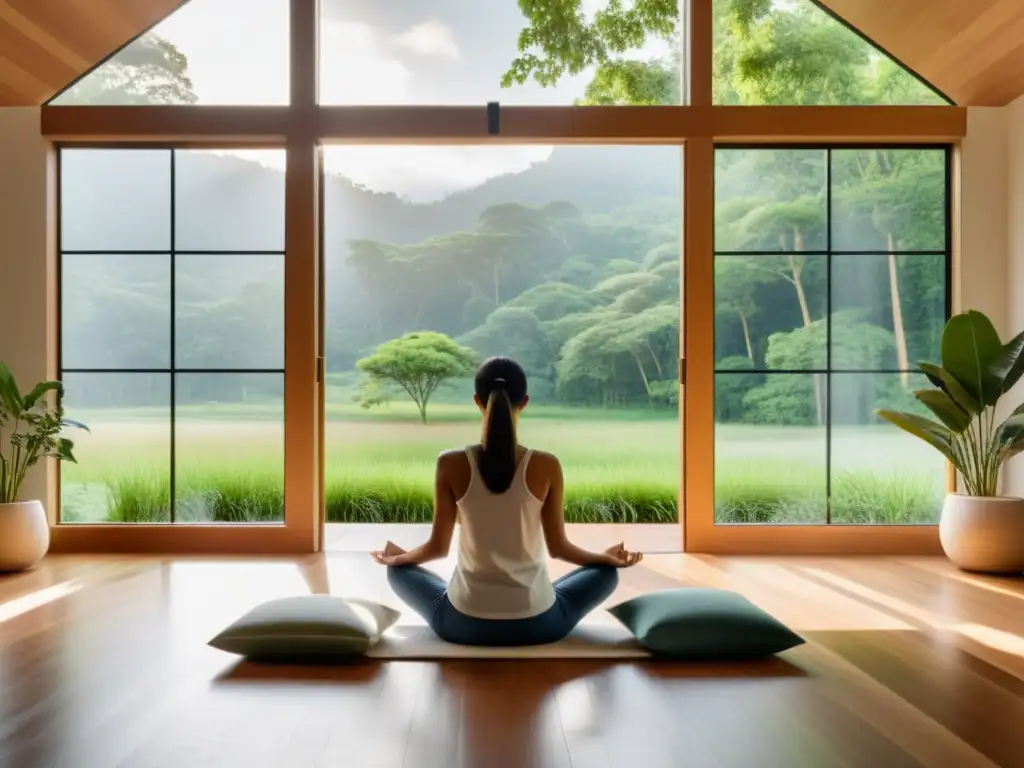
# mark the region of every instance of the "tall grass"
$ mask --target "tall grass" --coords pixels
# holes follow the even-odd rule
[[[521,428],[524,443],[554,452],[562,461],[566,478],[565,516],[569,522],[671,522],[677,520],[679,427],[675,421],[655,411],[600,411],[533,405]],[[480,415],[473,407],[439,403],[432,424],[420,425],[414,409],[397,404],[378,413],[338,406],[337,413],[346,419],[327,422],[326,510],[328,522],[426,522],[432,518],[432,478],[439,451],[477,441]],[[185,522],[279,522],[283,520],[283,434],[278,407],[275,420],[267,406],[223,407],[184,408],[178,419],[175,520]],[[67,522],[166,522],[170,520],[169,440],[166,423],[138,411],[75,413],[93,428],[77,445],[80,464],[63,467],[63,519]],[[724,426],[718,430],[716,444],[716,521],[720,523],[825,523],[826,488],[820,435],[812,431]],[[923,523],[936,521],[944,474],[928,453],[923,463],[905,450],[905,443],[891,443],[892,433],[870,432],[847,442],[859,449],[839,456],[846,470],[833,472],[829,505],[832,523]]]

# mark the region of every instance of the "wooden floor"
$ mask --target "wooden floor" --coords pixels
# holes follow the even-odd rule
[[[313,592],[379,597],[386,589],[383,574],[365,555],[337,553],[294,560],[51,558],[35,572],[0,578],[0,766],[16,768],[337,766],[353,768],[399,766],[535,766],[804,768],[933,766],[955,768],[1024,766],[1024,586],[1017,581],[963,575],[939,559],[849,558],[723,558],[655,554],[627,573],[616,598],[682,583],[736,589],[801,632],[810,642],[769,662],[727,665],[537,661],[359,663],[335,668],[258,667],[205,646],[209,637],[252,605],[272,597]]]

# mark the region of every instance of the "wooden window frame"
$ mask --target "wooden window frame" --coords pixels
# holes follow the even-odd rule
[[[323,384],[319,310],[323,298],[319,272],[320,145],[333,143],[455,145],[530,144],[594,145],[627,144],[683,147],[683,259],[681,344],[688,374],[682,393],[680,534],[684,551],[697,553],[794,554],[920,554],[940,552],[937,526],[714,525],[714,303],[713,290],[714,152],[716,144],[901,144],[957,146],[966,133],[967,110],[957,106],[902,107],[729,107],[712,105],[712,0],[689,0],[685,107],[500,107],[500,135],[489,133],[487,106],[318,106],[319,0],[290,0],[290,105],[276,107],[162,106],[43,106],[41,112],[41,134],[56,145],[106,146],[155,144],[197,148],[283,147],[287,150],[285,232],[285,524],[209,524],[197,525],[59,524],[57,504],[51,502],[52,551],[288,554],[320,551],[323,544]],[[959,171],[953,158],[954,275],[958,275]],[[52,278],[49,311],[56,334],[56,277]],[[57,499],[57,472],[50,472],[49,499]],[[52,230],[56,232],[56,206],[50,201]]]

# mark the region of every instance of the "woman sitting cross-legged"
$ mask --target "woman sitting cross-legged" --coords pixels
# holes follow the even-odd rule
[[[513,646],[552,643],[565,637],[582,618],[610,596],[618,584],[618,569],[639,563],[643,555],[625,550],[621,543],[599,553],[586,551],[567,540],[563,516],[563,474],[556,456],[519,446],[516,435],[518,419],[528,401],[526,376],[522,368],[510,358],[497,357],[486,360],[476,372],[474,400],[483,413],[482,444],[442,453],[438,460],[435,479],[433,527],[428,542],[408,552],[389,542],[384,550],[371,553],[376,561],[387,566],[388,581],[397,595],[425,619],[438,636],[449,642],[466,645]],[[457,567],[449,583],[420,565],[447,557],[456,521],[461,525]],[[553,583],[547,569],[547,555],[581,566]]]

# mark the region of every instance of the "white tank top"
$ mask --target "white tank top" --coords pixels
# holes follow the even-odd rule
[[[467,491],[457,503],[460,528],[458,563],[448,587],[448,599],[460,613],[483,619],[514,619],[527,618],[544,612],[554,604],[555,594],[547,567],[547,555],[541,520],[542,501],[533,496],[526,483],[526,470],[533,451],[527,450],[520,460],[510,486],[504,493],[494,494],[487,488],[478,470],[474,449],[470,446],[466,450],[471,470],[471,478]]]

